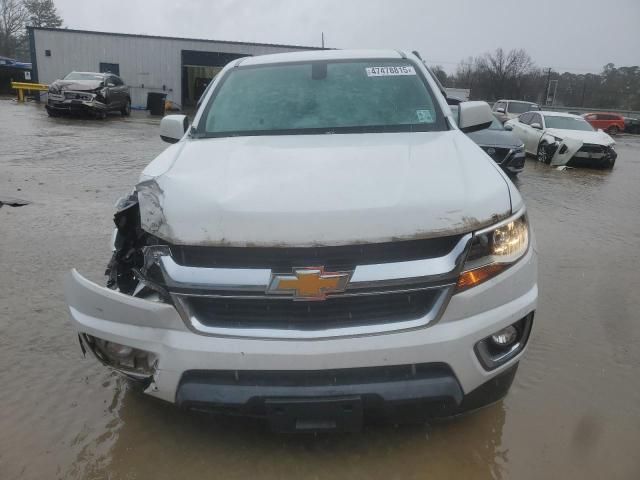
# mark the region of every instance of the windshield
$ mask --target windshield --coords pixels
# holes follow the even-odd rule
[[[92,73],[70,72],[63,80],[96,80],[100,81],[104,80],[104,76],[100,74]]]
[[[508,109],[509,113],[519,114],[524,113],[530,111],[536,111],[541,110],[539,106],[535,104],[524,102],[509,102]]]
[[[406,60],[374,60],[370,61],[314,62],[234,68],[227,73],[215,90],[205,109],[196,136],[218,136],[321,133],[346,133],[384,131],[430,131],[446,129],[443,115],[436,105],[428,86],[414,66]]]
[[[594,131],[593,127],[587,122],[584,119],[572,117],[556,116],[545,115],[545,123],[547,128],[563,129],[570,130],[590,131]]]

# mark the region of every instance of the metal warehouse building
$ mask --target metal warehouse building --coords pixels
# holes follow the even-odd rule
[[[50,83],[65,76],[72,71],[98,71],[118,74],[131,89],[132,106],[146,107],[147,92],[166,92],[168,99],[183,106],[193,105],[211,79],[230,61],[240,57],[303,50],[317,49],[310,47],[180,38],[61,29],[28,27],[33,68],[32,78],[35,82]]]

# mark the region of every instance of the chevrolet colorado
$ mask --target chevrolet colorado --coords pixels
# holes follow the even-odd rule
[[[341,51],[335,50],[268,55],[234,60],[223,69],[206,92],[191,124],[184,115],[164,117],[159,132],[171,145],[146,167],[132,193],[118,202],[106,288],[90,281],[73,269],[66,278],[65,289],[71,317],[83,347],[102,363],[141,383],[146,393],[185,408],[265,417],[274,430],[288,432],[358,430],[366,418],[406,419],[456,415],[495,402],[507,393],[530,335],[537,298],[537,263],[534,239],[521,196],[505,173],[464,133],[488,127],[494,117],[485,102],[460,102],[457,122],[432,75],[416,55],[399,51]]]

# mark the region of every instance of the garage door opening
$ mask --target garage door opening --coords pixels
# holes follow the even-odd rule
[[[182,103],[183,107],[193,107],[197,102],[209,83],[222,69],[225,65],[231,61],[248,55],[217,52],[211,52],[187,50],[182,50],[181,55],[182,89]]]

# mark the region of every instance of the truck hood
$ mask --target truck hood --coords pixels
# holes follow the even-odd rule
[[[301,246],[350,244],[433,237],[469,232],[493,223],[512,214],[508,182],[489,158],[459,130],[442,132],[326,135],[263,136],[184,140],[170,147],[146,168],[137,187],[143,229],[174,244],[254,246]]]
[[[584,131],[549,128],[544,132],[562,139],[568,138],[583,141],[581,142],[589,144],[606,145],[614,144],[616,142],[607,133],[599,131]]]

